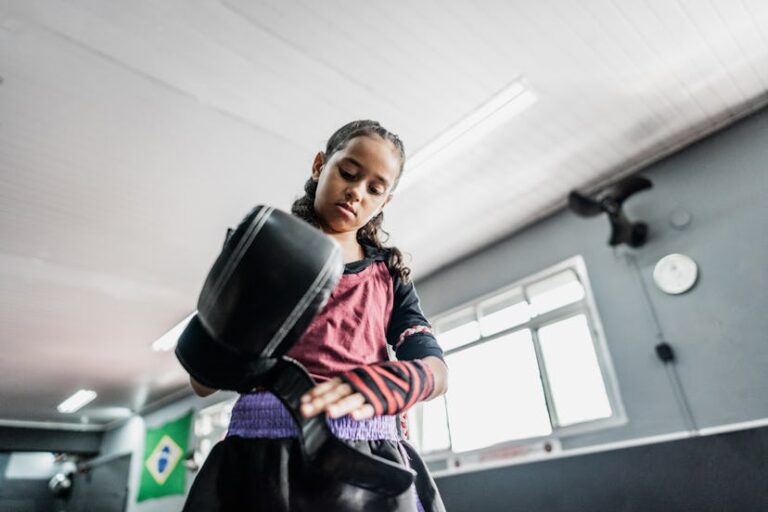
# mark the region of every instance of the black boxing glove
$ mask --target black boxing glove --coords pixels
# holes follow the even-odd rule
[[[373,406],[375,415],[393,415],[408,409],[419,401],[428,397],[434,389],[434,376],[429,366],[419,359],[410,361],[390,361],[358,367],[338,375],[340,379],[365,397],[366,402]]]

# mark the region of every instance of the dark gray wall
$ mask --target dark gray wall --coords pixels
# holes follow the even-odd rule
[[[539,512],[636,512],[659,511],[721,512],[725,511],[762,512],[768,509],[768,427],[622,449],[442,478],[438,482],[447,510],[451,512]]]
[[[638,281],[638,268],[661,326],[662,337],[673,346],[678,357],[677,372],[697,428],[738,428],[738,423],[765,424],[768,417],[768,271],[768,111],[760,112],[640,172],[654,182],[654,188],[632,198],[625,206],[630,219],[648,222],[652,235],[645,248],[613,250],[606,245],[609,229],[605,218],[583,219],[563,210],[517,234],[417,282],[424,307],[433,316],[577,254],[584,256],[628,420],[626,425],[561,439],[563,450],[674,433],[688,428],[674,394],[674,380],[653,354],[658,335]],[[678,510],[768,510],[765,428],[717,435],[436,478],[450,510],[587,510],[591,511]],[[672,251],[687,254],[700,264],[700,279],[695,289],[681,296],[667,296],[654,287],[651,275],[656,261]],[[692,214],[692,223],[681,231],[670,226],[672,213],[682,210]]]
[[[131,463],[131,453],[90,466],[87,471],[77,474],[74,480],[72,493],[67,502],[67,512],[86,512],[90,511],[107,512],[122,512],[127,509],[128,489],[128,482]]]
[[[5,478],[6,471],[11,454],[0,452],[0,512],[48,512],[56,510],[56,501],[48,488],[48,479],[19,479],[9,480]]]
[[[88,455],[97,454],[100,450],[103,436],[103,432],[99,431],[82,432],[33,428],[9,427],[0,427],[0,451],[41,451],[73,453]]]
[[[45,429],[10,427],[0,427],[0,512],[29,512],[63,510],[65,503],[54,498],[48,488],[48,479],[5,479],[5,474],[11,452],[61,452],[91,456],[97,454],[101,447],[103,432],[80,432]],[[66,510],[86,510],[83,508],[77,509],[70,508]]]
[[[672,381],[652,350],[658,339],[635,272],[625,257],[631,251],[641,271],[664,334],[679,356],[678,373],[698,427],[709,427],[768,418],[768,278],[768,139],[768,111],[762,111],[640,172],[652,180],[655,188],[632,197],[625,206],[632,220],[642,219],[650,225],[651,237],[647,245],[635,251],[613,250],[606,245],[609,229],[606,218],[581,219],[568,211],[562,211],[507,239],[431,275],[416,283],[427,315],[435,315],[577,254],[584,256],[629,422],[624,426],[562,440],[564,449],[682,431],[687,425],[674,397]],[[700,264],[700,280],[693,290],[681,296],[667,296],[654,287],[651,276],[656,261],[672,251],[687,254]],[[678,230],[670,225],[671,214],[679,209],[691,213],[693,221],[686,229]]]
[[[72,491],[66,499],[54,497],[48,486],[49,478],[5,479],[6,469],[12,453],[0,453],[0,512],[51,512],[55,511],[80,512],[94,511],[101,512],[121,512],[125,510],[128,490],[127,486],[131,460],[130,454],[115,458],[90,466],[87,470],[72,475]]]

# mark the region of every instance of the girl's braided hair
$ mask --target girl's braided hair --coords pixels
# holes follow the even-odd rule
[[[359,120],[348,123],[337,130],[328,140],[325,151],[325,157],[327,162],[335,152],[343,149],[351,139],[361,136],[377,136],[392,143],[395,147],[400,157],[400,168],[393,187],[393,191],[397,186],[403,171],[405,156],[403,144],[397,135],[387,130],[374,120]],[[359,243],[373,246],[381,250],[387,250],[389,254],[387,264],[390,270],[398,273],[404,283],[409,282],[411,270],[405,264],[401,251],[395,247],[385,247],[382,242],[388,240],[389,234],[381,228],[383,221],[383,212],[380,212],[365,225],[358,230],[356,239]],[[318,183],[310,177],[304,186],[305,195],[295,200],[291,209],[293,214],[315,226],[320,227],[314,205]],[[384,240],[379,237],[383,232]]]

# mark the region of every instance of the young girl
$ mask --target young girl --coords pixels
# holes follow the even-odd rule
[[[444,511],[440,495],[419,456],[402,438],[398,415],[419,400],[429,400],[446,392],[447,370],[439,347],[422,312],[417,295],[399,249],[383,247],[379,235],[384,211],[402,174],[405,156],[401,140],[373,120],[354,121],[340,128],[330,137],[325,151],[316,154],[310,178],[305,185],[306,195],[295,201],[291,212],[322,230],[341,245],[345,266],[344,274],[326,304],[288,355],[301,362],[319,384],[302,397],[301,413],[307,417],[324,413],[334,434],[363,452],[381,456],[417,471],[414,489],[383,506],[390,511]],[[227,437],[215,446],[191,490],[184,510],[319,510],[337,510],[328,493],[319,492],[323,482],[303,477],[295,463],[297,430],[287,410],[270,392],[241,395],[234,408]],[[192,379],[193,390],[202,397],[214,392]],[[398,361],[389,361],[387,344],[393,349]]]

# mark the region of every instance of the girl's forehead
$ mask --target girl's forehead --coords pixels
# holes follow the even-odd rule
[[[382,175],[392,182],[399,171],[401,165],[399,152],[392,142],[377,136],[360,136],[349,140],[343,149],[337,152],[334,156],[364,170]]]

